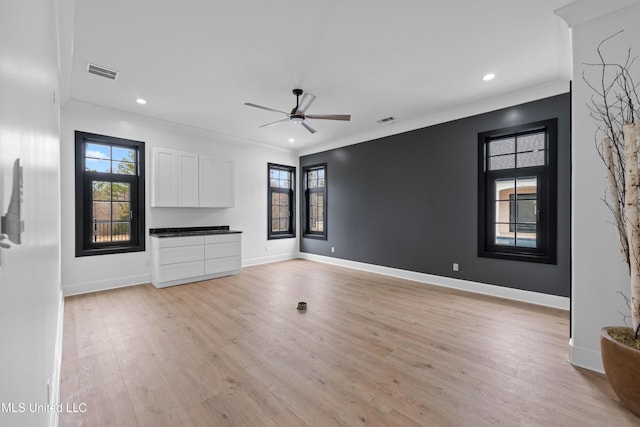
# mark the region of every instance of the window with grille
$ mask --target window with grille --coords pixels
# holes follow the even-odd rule
[[[144,180],[144,143],[142,142],[76,131],[75,135],[76,169],[76,256],[82,256],[139,251],[145,250]]]
[[[305,198],[303,217],[304,217],[304,236],[313,238],[326,239],[327,235],[326,227],[327,223],[327,187],[326,164],[305,167],[303,171]]]
[[[556,229],[555,148],[557,144],[557,121],[554,119],[511,128],[498,130],[479,134],[479,220],[478,224],[479,236],[478,243],[480,256],[492,257],[551,263],[555,263]]]
[[[269,163],[268,166],[268,239],[288,238],[295,237],[295,167],[280,165]]]

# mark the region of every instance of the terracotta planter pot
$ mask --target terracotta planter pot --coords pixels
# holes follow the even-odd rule
[[[609,336],[608,331],[609,327],[601,328],[600,342],[603,365],[608,379],[613,390],[626,407],[630,409],[636,416],[640,417],[640,351],[629,347],[620,343]]]

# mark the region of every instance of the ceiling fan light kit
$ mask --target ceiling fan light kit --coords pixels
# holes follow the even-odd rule
[[[296,124],[300,124],[313,134],[317,131],[306,118],[331,120],[350,121],[351,115],[323,114],[307,114],[305,113],[307,109],[315,99],[316,97],[309,93],[304,93],[302,89],[293,89],[293,93],[296,97],[296,105],[289,113],[279,110],[247,102],[245,105],[252,107],[285,114],[287,118],[283,119],[260,126],[261,127],[268,127],[289,121]]]

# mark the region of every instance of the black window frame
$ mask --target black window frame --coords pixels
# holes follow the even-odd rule
[[[557,224],[557,149],[558,141],[557,120],[555,118],[479,133],[478,137],[478,257],[484,257],[551,264],[556,264]],[[495,211],[496,207],[494,189],[496,179],[521,178],[535,177],[537,181],[537,195],[536,200],[537,212],[536,248],[495,244]],[[505,169],[489,170],[488,165],[487,144],[492,140],[514,136],[520,136],[545,131],[545,165]]]
[[[268,221],[267,228],[268,232],[267,239],[269,240],[291,238],[296,238],[296,227],[295,214],[296,196],[295,192],[296,184],[296,167],[273,163],[268,163],[267,174],[267,205]],[[288,216],[289,214],[289,226],[287,231],[273,231],[272,197],[273,193],[287,193],[289,197]],[[290,188],[274,187],[271,186],[271,170],[285,171],[291,174],[290,181]]]
[[[79,131],[75,131],[75,215],[76,219],[75,238],[75,256],[80,257],[145,251],[146,238],[145,233],[145,142]],[[93,242],[92,185],[93,181],[123,182],[130,185],[130,241]],[[134,149],[136,153],[136,174],[128,175],[108,172],[86,171],[85,147],[89,143]]]
[[[304,229],[303,237],[323,240],[327,240],[328,207],[327,180],[327,163],[321,163],[308,166],[304,166],[302,174],[302,187],[304,191],[303,219]],[[312,193],[323,193],[323,229],[321,232],[312,230],[311,223],[310,206]],[[309,188],[308,181],[308,173],[315,170],[324,170],[324,186],[321,188],[317,187],[313,188]]]

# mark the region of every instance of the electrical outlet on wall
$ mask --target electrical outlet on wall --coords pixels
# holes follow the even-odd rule
[[[331,252],[334,253],[335,251],[335,247],[332,246],[331,248]]]
[[[458,272],[459,270],[459,264],[457,263],[453,263],[453,270],[454,272]]]

